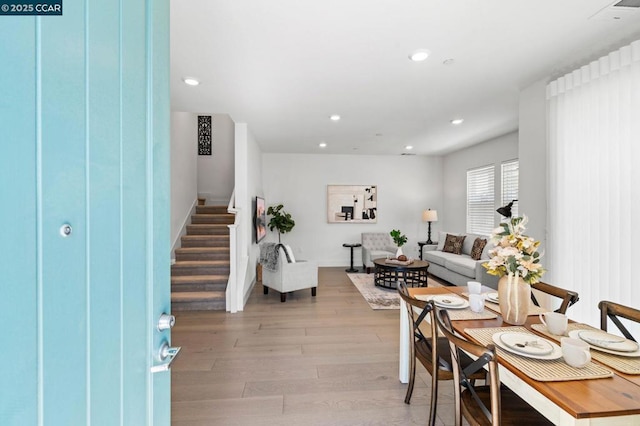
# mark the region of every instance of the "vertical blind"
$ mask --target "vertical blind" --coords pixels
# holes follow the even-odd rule
[[[640,39],[554,81],[547,86],[549,144],[548,151],[549,181],[548,196],[548,244],[545,265],[549,271],[544,280],[559,286],[578,291],[581,301],[570,309],[570,317],[599,327],[598,301],[609,300],[640,310],[640,287],[637,268],[637,243],[640,239],[640,191],[638,187],[640,174]],[[627,324],[632,334],[640,338],[640,327],[636,324]],[[609,330],[616,330],[615,326],[610,323]]]
[[[518,190],[519,168],[519,162],[517,159],[502,163],[501,168],[501,205],[504,206],[514,200],[518,200]],[[518,202],[515,201],[511,209],[512,213],[512,217],[518,216]]]
[[[494,165],[491,165],[467,171],[467,232],[485,235],[490,235],[494,227],[494,216],[495,206],[494,189],[495,185],[494,182],[495,176]]]

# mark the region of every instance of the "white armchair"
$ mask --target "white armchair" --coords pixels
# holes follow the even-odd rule
[[[394,258],[397,250],[389,233],[362,233],[361,236],[363,268],[365,268],[367,273],[370,273],[370,269],[374,266],[373,260],[380,258],[386,258],[388,255]]]
[[[281,296],[281,302],[285,302],[287,293],[298,290],[311,288],[311,293],[315,298],[318,284],[318,265],[316,261],[312,261],[296,260],[290,263],[288,262],[284,247],[281,244],[278,249],[279,253],[278,260],[274,271],[267,269],[263,266],[262,277],[264,294],[268,294],[269,288],[278,291]]]

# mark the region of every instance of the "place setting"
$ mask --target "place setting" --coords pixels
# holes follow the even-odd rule
[[[626,374],[640,375],[640,345],[635,341],[603,331],[582,323],[569,323],[566,315],[553,312],[548,312],[540,315],[541,324],[532,324],[532,329],[557,341],[568,339],[584,344],[589,350],[593,359]]]
[[[484,309],[484,299],[475,299],[470,297],[469,300],[452,293],[450,294],[424,295],[416,295],[416,298],[427,301],[432,300],[435,306],[441,309],[448,309],[450,320],[464,320],[487,319],[497,318],[497,315]]]

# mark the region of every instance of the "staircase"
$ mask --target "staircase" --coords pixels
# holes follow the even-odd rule
[[[225,293],[230,270],[229,233],[228,225],[234,223],[234,215],[227,213],[227,206],[213,206],[197,205],[195,214],[191,218],[191,224],[187,226],[187,234],[181,238],[181,248],[176,249],[176,261],[171,268],[171,291],[172,311],[197,310],[226,310]]]

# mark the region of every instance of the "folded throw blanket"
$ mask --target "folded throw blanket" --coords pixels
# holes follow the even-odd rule
[[[289,263],[291,262],[287,253],[282,244],[278,243],[261,243],[260,246],[260,254],[259,261],[265,269],[275,272],[277,268],[279,256],[279,248],[282,247],[285,254]]]

